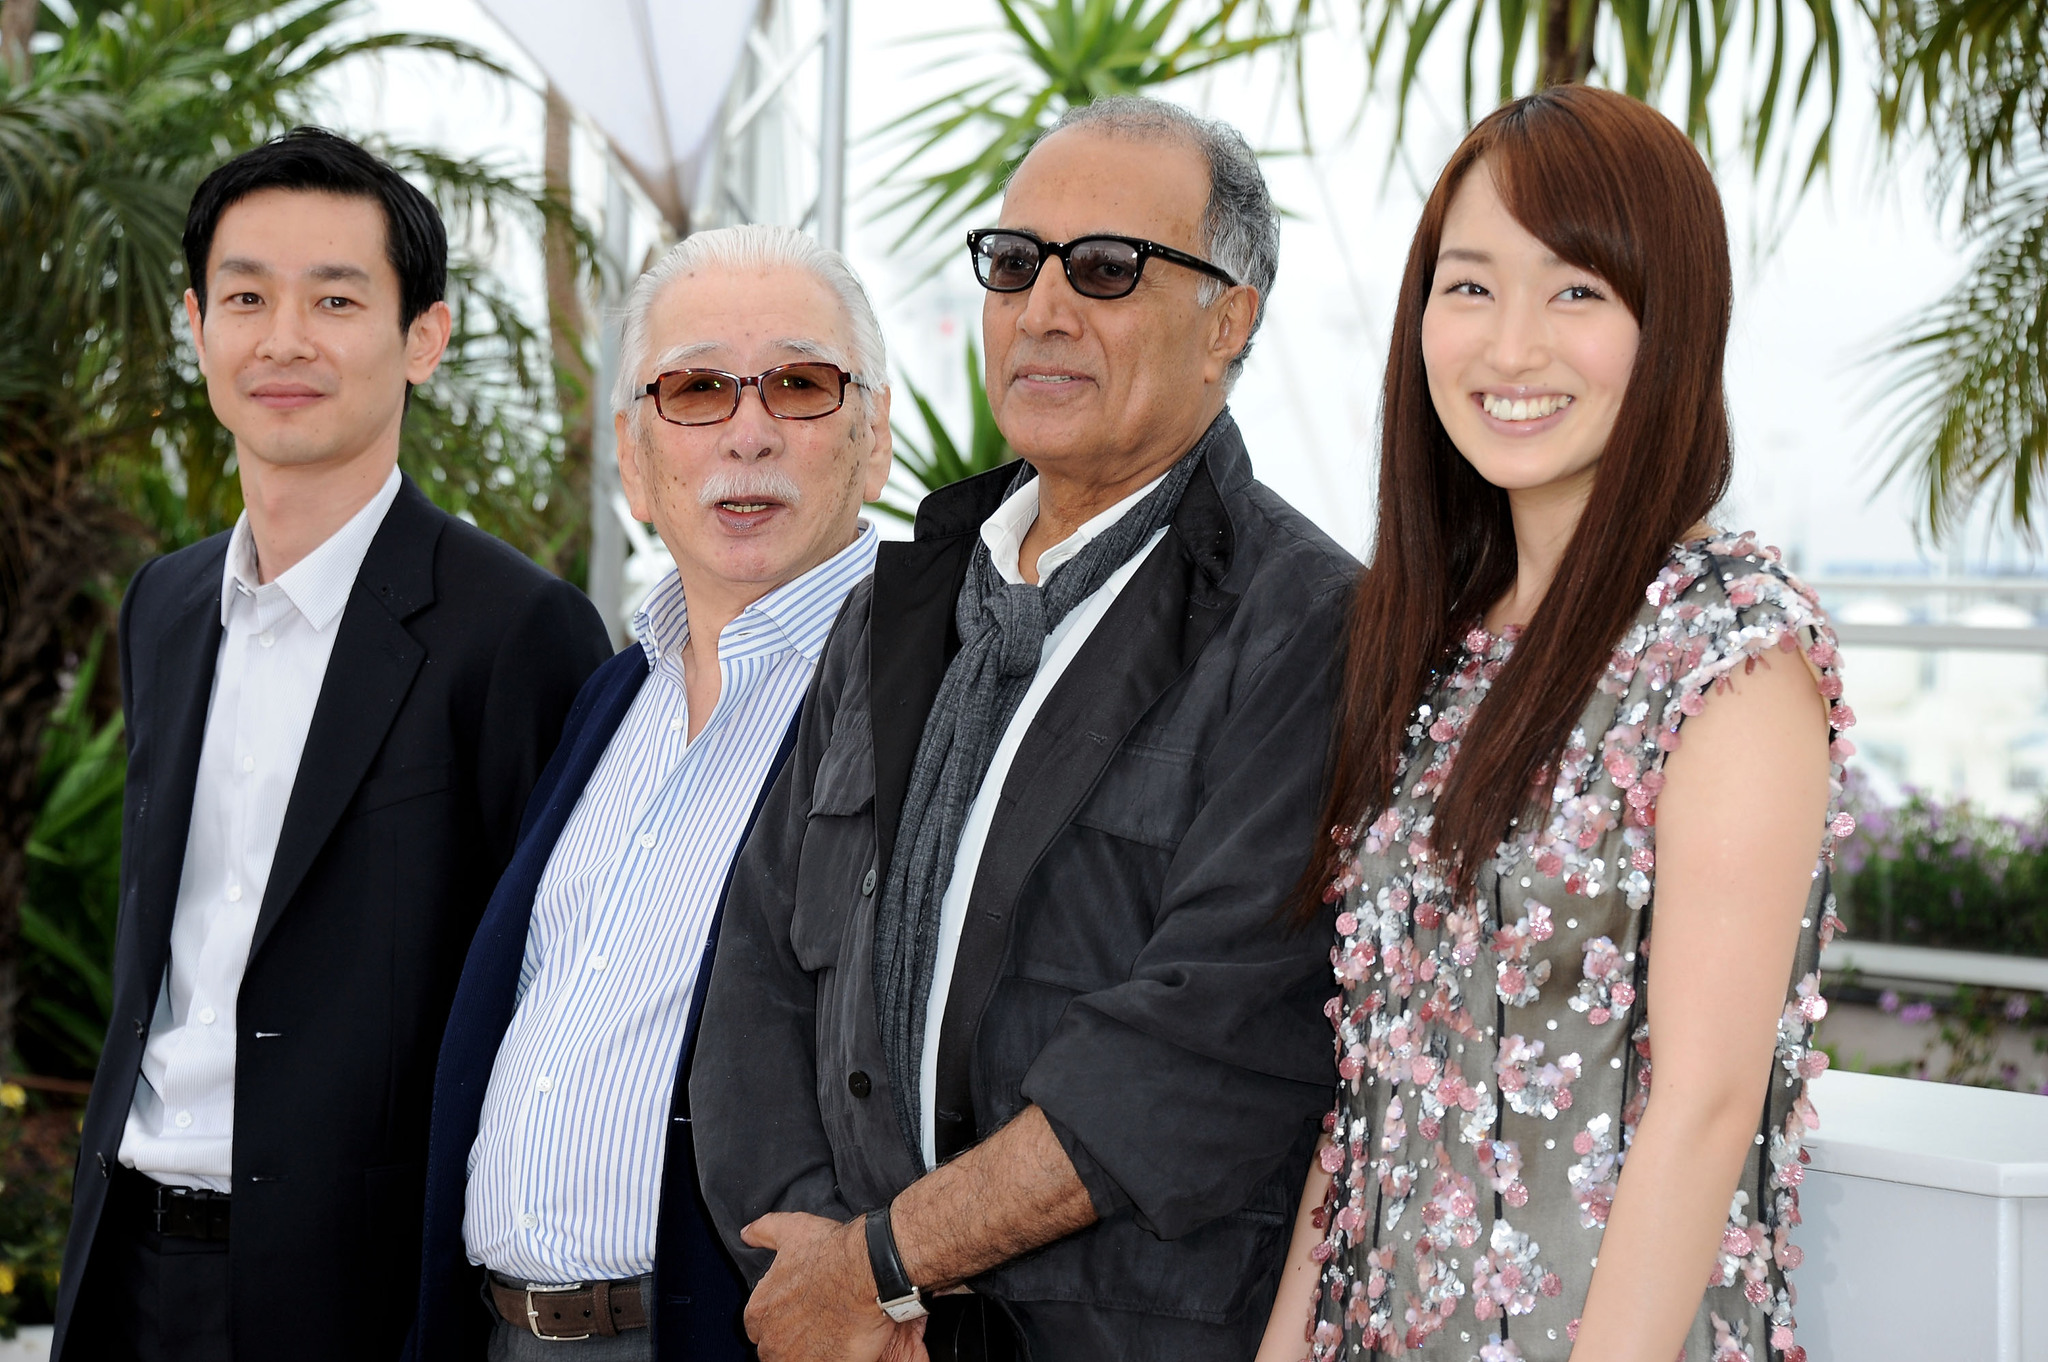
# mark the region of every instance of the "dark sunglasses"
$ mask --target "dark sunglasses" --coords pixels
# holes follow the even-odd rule
[[[1105,234],[1083,236],[1067,242],[1046,242],[1024,232],[984,229],[969,232],[967,242],[978,281],[991,292],[1022,292],[1032,288],[1047,256],[1059,256],[1069,285],[1079,294],[1100,300],[1126,297],[1135,289],[1148,259],[1155,258],[1200,272],[1235,288],[1238,282],[1227,271],[1198,257],[1152,241]]]
[[[659,417],[675,425],[694,426],[721,423],[735,416],[745,387],[755,386],[769,415],[782,420],[814,420],[831,414],[842,408],[847,385],[864,386],[861,379],[827,362],[807,361],[774,367],[756,376],[740,376],[714,369],[692,368],[664,372],[643,388],[640,397],[653,396]]]

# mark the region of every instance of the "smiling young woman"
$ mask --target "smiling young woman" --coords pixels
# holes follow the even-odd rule
[[[1847,725],[1831,631],[1813,596],[1752,539],[1706,523],[1730,476],[1731,448],[1721,378],[1732,288],[1721,206],[1706,165],[1673,125],[1639,101],[1576,85],[1517,100],[1481,122],[1452,157],[1425,208],[1404,276],[1385,382],[1378,541],[1354,608],[1324,841],[1303,890],[1304,922],[1334,909],[1338,1096],[1305,1196],[1260,1362],[1408,1355],[1453,1361],[1798,1361],[1788,1284],[1803,1132],[1815,1123],[1804,1085],[1826,1062],[1811,1044],[1818,948],[1833,922],[1828,874]]]

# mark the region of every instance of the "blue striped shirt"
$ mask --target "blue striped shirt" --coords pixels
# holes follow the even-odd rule
[[[516,1010],[496,1056],[469,1162],[463,1233],[469,1259],[509,1276],[551,1284],[637,1276],[653,1270],[668,1113],[696,977],[728,868],[785,730],[798,709],[845,595],[873,569],[878,535],[865,523],[852,546],[746,608],[719,636],[720,698],[697,738],[690,742],[682,656],[689,629],[680,579],[673,571],[651,591],[633,624],[652,669],[565,826],[538,885],[520,975]]]

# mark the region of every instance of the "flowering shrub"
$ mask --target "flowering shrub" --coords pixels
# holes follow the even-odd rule
[[[51,1322],[68,1222],[71,1180],[78,1149],[78,1111],[74,1106],[47,1104],[15,1083],[0,1083],[0,1337],[11,1337],[20,1324]]]
[[[1949,805],[1915,791],[1903,805],[1887,807],[1875,801],[1852,769],[1844,803],[1854,812],[1858,829],[1838,849],[1836,886],[1841,915],[1854,939],[2048,957],[2048,809],[2027,819],[1994,816],[1977,811],[1964,800]]]

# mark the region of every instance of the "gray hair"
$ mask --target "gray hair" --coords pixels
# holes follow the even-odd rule
[[[851,356],[833,356],[814,344],[820,357],[844,364],[861,380],[856,389],[863,414],[873,412],[871,392],[888,387],[886,349],[872,304],[854,269],[842,254],[824,247],[808,234],[787,226],[746,224],[695,233],[678,242],[636,280],[625,301],[621,325],[620,367],[611,397],[615,413],[628,416],[637,431],[644,428],[639,397],[647,380],[640,375],[651,360],[648,318],[654,304],[671,282],[699,271],[752,272],[786,268],[807,272],[835,296],[844,317],[852,351]]]
[[[1201,245],[1210,261],[1258,291],[1258,304],[1245,347],[1230,367],[1226,382],[1236,381],[1263,317],[1277,272],[1280,222],[1255,154],[1242,133],[1228,122],[1200,117],[1174,103],[1142,96],[1111,96],[1068,108],[1047,134],[1078,127],[1130,140],[1167,140],[1190,146],[1205,156],[1210,172],[1210,191],[1203,218]],[[1202,307],[1212,304],[1226,288],[1220,281],[1203,275],[1196,298]]]

